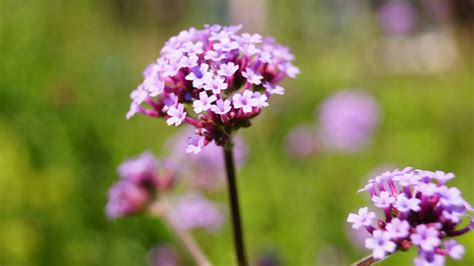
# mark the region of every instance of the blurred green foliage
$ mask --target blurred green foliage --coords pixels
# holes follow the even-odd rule
[[[125,158],[149,149],[158,154],[167,155],[161,148],[165,138],[177,130],[160,121],[139,116],[127,122],[124,117],[129,105],[128,93],[141,81],[141,70],[156,57],[163,42],[180,30],[192,26],[200,27],[206,23],[229,23],[225,2],[216,1],[167,1],[161,6],[172,5],[157,15],[150,11],[146,1],[74,1],[28,1],[0,0],[0,265],[147,265],[147,251],[155,244],[173,239],[160,222],[144,215],[109,222],[104,215],[107,189],[116,178],[115,167]],[[250,255],[253,259],[264,249],[276,250],[286,265],[315,265],[319,252],[332,247],[345,256],[347,264],[369,253],[355,247],[347,237],[346,215],[368,201],[355,191],[365,182],[367,174],[378,166],[386,164],[452,171],[459,177],[452,182],[462,189],[467,200],[474,204],[473,157],[474,70],[472,48],[462,34],[456,35],[464,59],[447,72],[428,75],[384,75],[367,65],[366,50],[377,35],[370,17],[349,29],[331,23],[331,16],[315,1],[269,1],[266,32],[293,49],[302,74],[295,80],[285,82],[288,94],[271,102],[272,106],[251,127],[242,132],[250,144],[250,157],[239,177],[245,233]],[[368,88],[378,99],[383,110],[383,121],[372,144],[359,154],[321,154],[306,161],[296,161],[285,154],[282,141],[291,127],[314,120],[314,108],[334,90],[353,87]],[[211,235],[198,231],[197,238],[216,265],[232,265],[233,257],[230,225],[226,225],[220,233]],[[474,265],[474,235],[470,234],[459,239],[468,248],[464,260],[451,265]],[[403,265],[411,263],[413,254],[391,256],[383,265]]]

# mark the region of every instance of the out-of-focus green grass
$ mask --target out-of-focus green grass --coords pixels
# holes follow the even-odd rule
[[[150,16],[132,16],[126,20],[119,19],[112,7],[113,1],[31,1],[27,4],[4,0],[0,6],[0,265],[146,265],[148,248],[171,237],[160,223],[145,215],[110,222],[103,216],[107,189],[116,177],[114,167],[124,159],[147,149],[165,155],[161,148],[166,137],[177,131],[162,122],[139,116],[127,122],[124,117],[129,105],[128,93],[141,81],[141,70],[156,57],[163,42],[171,35],[190,26],[200,27],[205,23],[227,23],[220,4],[216,8],[210,0],[203,6],[193,1],[176,20],[155,23]],[[272,99],[271,106],[243,134],[249,142],[250,156],[239,177],[246,240],[251,258],[267,248],[276,250],[287,265],[314,265],[318,254],[329,247],[340,249],[349,263],[367,254],[348,241],[346,220],[348,213],[367,203],[365,196],[355,193],[371,170],[383,164],[408,165],[427,169],[453,171],[459,176],[452,183],[462,189],[467,200],[474,204],[473,137],[473,71],[472,50],[462,51],[465,60],[449,71],[438,75],[385,76],[367,67],[365,56],[373,28],[360,29],[338,38],[324,28],[323,12],[310,13],[302,3],[292,11],[277,1],[269,8],[272,14],[267,32],[294,49],[301,74],[297,79],[285,82],[287,96]],[[368,88],[379,101],[383,112],[383,121],[372,144],[360,153],[352,155],[322,154],[303,162],[288,158],[281,143],[291,126],[314,120],[314,108],[334,90],[351,87]],[[231,265],[233,261],[231,231],[228,223],[220,233],[213,235],[198,233],[197,238],[216,265]],[[459,239],[468,249],[464,260],[454,265],[470,265],[474,263],[474,238],[472,234]],[[384,265],[403,265],[409,263],[414,254],[392,256]],[[139,4],[133,14],[146,11]],[[303,10],[307,17],[295,16]]]

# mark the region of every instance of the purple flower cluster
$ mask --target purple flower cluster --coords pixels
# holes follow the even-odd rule
[[[210,232],[216,231],[223,224],[224,220],[223,214],[221,212],[214,204],[198,194],[188,194],[177,199],[170,210],[170,218],[183,229],[188,230],[200,228],[205,229]]]
[[[172,185],[174,178],[169,170],[158,171],[158,162],[150,152],[146,152],[137,157],[130,159],[122,164],[118,168],[118,173],[122,178],[114,184],[109,191],[108,196],[109,199],[106,208],[106,213],[108,217],[113,219],[136,213],[144,209],[151,199],[156,189],[167,189]]]
[[[159,163],[151,153],[146,152],[134,158],[130,159],[121,164],[118,168],[118,173],[122,178],[114,184],[109,191],[109,199],[106,208],[106,213],[109,218],[113,219],[142,212],[154,206],[159,206],[158,202],[163,202],[161,196],[169,194],[171,188],[175,186],[179,176],[182,174],[180,167],[165,161]],[[169,216],[173,223],[177,224],[183,229],[187,230],[195,228],[204,228],[210,231],[214,231],[218,229],[224,220],[223,216],[218,208],[212,203],[199,194],[191,193],[176,199],[167,211]]]
[[[390,0],[383,4],[378,13],[379,24],[383,30],[390,34],[404,34],[408,33],[413,30],[416,25],[416,11],[413,5],[408,1],[396,1]]]
[[[301,159],[309,157],[317,152],[319,143],[318,142],[315,130],[313,126],[304,124],[297,126],[290,130],[285,139],[285,148],[288,154],[296,158]]]
[[[210,190],[214,190],[220,187],[225,179],[224,177],[225,171],[225,165],[222,148],[211,142],[198,154],[189,154],[185,152],[188,137],[193,131],[191,127],[187,127],[165,142],[165,149],[173,151],[167,159],[165,163],[180,173],[179,175],[189,181],[191,186],[195,188]],[[236,167],[240,168],[246,160],[248,151],[247,143],[239,135],[235,135],[233,140],[234,144],[233,150],[235,159]]]
[[[366,207],[359,209],[358,214],[349,214],[347,221],[351,223],[353,229],[365,228],[371,235],[365,242],[365,246],[371,250],[374,258],[381,259],[397,250],[407,251],[412,245],[417,246],[419,256],[414,259],[415,265],[444,265],[445,256],[449,256],[455,259],[461,259],[464,253],[464,247],[452,239],[446,240],[446,238],[455,237],[467,233],[474,228],[474,219],[467,215],[467,211],[473,212],[473,208],[462,198],[460,190],[454,187],[449,187],[444,184],[455,176],[451,173],[445,173],[441,171],[434,172],[422,170],[415,170],[409,167],[402,170],[397,170],[390,172],[385,172],[370,180],[366,186],[358,192],[367,191],[376,207],[382,210],[386,218],[375,221],[377,215]],[[460,224],[463,217],[468,217],[470,223],[461,229],[457,228]]]
[[[197,153],[213,139],[217,145],[222,146],[228,144],[230,134],[238,128],[250,126],[250,120],[259,114],[263,108],[268,106],[268,98],[274,94],[283,94],[285,90],[277,84],[286,76],[293,78],[300,72],[291,62],[294,58],[287,47],[277,44],[273,38],[264,38],[258,34],[238,33],[242,26],[234,26],[206,25],[203,30],[191,28],[169,39],[161,50],[161,54],[157,61],[146,68],[143,74],[145,79],[131,94],[132,104],[126,118],[132,117],[137,112],[148,116],[165,118],[168,125],[189,124],[197,128],[195,135],[189,138],[186,152]],[[141,104],[146,104],[151,108],[146,108]]]
[[[321,142],[326,149],[334,151],[351,152],[356,152],[366,144],[371,138],[378,123],[379,117],[379,108],[374,98],[367,93],[361,90],[345,90],[337,93],[326,100],[322,104],[317,115],[319,119],[318,135]]]
[[[344,90],[335,93],[325,100],[315,112],[317,123],[313,124],[304,124],[294,127],[287,135],[285,139],[285,148],[288,154],[299,159],[306,158],[321,152],[341,152],[350,153],[357,152],[369,142],[378,124],[380,116],[380,111],[376,100],[367,92],[363,90]]]

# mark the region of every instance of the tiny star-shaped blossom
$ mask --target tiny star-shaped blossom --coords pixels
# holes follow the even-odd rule
[[[454,223],[459,223],[463,215],[461,213],[455,212],[454,211],[450,212],[446,210],[443,210],[442,215],[445,219],[450,221]]]
[[[389,233],[379,230],[375,230],[373,233],[372,238],[369,238],[365,240],[365,245],[368,249],[372,249],[372,254],[375,259],[381,259],[385,257],[387,253],[391,253],[395,251],[396,247],[395,243],[391,241]]]
[[[205,91],[203,91],[199,93],[199,100],[195,100],[193,103],[193,107],[195,112],[198,113],[209,110],[211,108],[211,104],[218,99],[217,98],[215,95],[211,95],[210,98]]]
[[[194,136],[189,137],[187,141],[188,145],[186,148],[186,152],[188,153],[192,153],[196,154],[200,152],[204,146],[204,139],[203,137],[198,135],[194,135]]]
[[[203,43],[200,41],[194,44],[193,42],[188,42],[184,44],[183,52],[190,54],[198,55],[203,53]]]
[[[222,77],[217,76],[213,78],[209,78],[204,81],[204,86],[203,86],[205,90],[209,90],[213,92],[215,94],[220,94],[221,90],[225,90],[226,89],[228,85],[224,82],[224,78]]]
[[[425,256],[422,255],[414,259],[414,265],[417,266],[444,266],[445,264],[445,257],[441,255],[437,254],[431,254],[428,256],[425,255]],[[428,259],[427,257],[428,257],[430,258]]]
[[[130,108],[126,115],[126,119],[128,120],[134,116],[138,111],[139,107],[139,104],[138,104],[134,102],[132,102],[130,106]]]
[[[390,223],[387,224],[385,228],[386,230],[389,234],[392,239],[399,239],[407,237],[409,234],[410,224],[405,220],[401,220],[397,218],[393,218]]]
[[[222,115],[227,114],[231,109],[231,104],[230,100],[225,99],[227,100],[218,99],[215,103],[215,105],[211,105],[211,111],[217,114]]]
[[[261,53],[259,60],[265,63],[270,63],[268,64],[272,63],[273,59],[272,55],[269,52],[265,51]]]
[[[416,233],[411,235],[411,239],[413,244],[420,246],[424,251],[433,251],[435,247],[437,247],[440,243],[439,234],[437,229],[433,227],[429,227],[425,224],[421,224],[416,227]]]
[[[239,44],[235,41],[231,41],[230,38],[226,38],[228,37],[219,39],[219,42],[215,43],[213,47],[215,50],[219,50],[225,52],[227,52],[239,48]]]
[[[249,69],[247,66],[246,71],[242,72],[242,76],[247,79],[248,82],[256,85],[260,85],[263,78],[264,77],[256,73],[250,68]]]
[[[261,43],[262,41],[262,36],[259,34],[255,34],[243,33],[241,36],[241,41],[243,41],[245,43],[254,44]]]
[[[433,176],[438,182],[439,184],[443,184],[448,181],[454,178],[456,176],[452,173],[446,173],[442,171],[436,171]]]
[[[202,63],[199,68],[197,66],[193,68],[191,72],[187,75],[186,75],[185,79],[188,80],[192,81],[194,87],[199,89],[203,87],[205,81],[210,78],[212,77],[212,73],[209,72],[209,65]]]
[[[452,239],[444,242],[444,246],[449,256],[456,260],[460,260],[463,256],[465,252],[464,246],[461,245],[455,240]]]
[[[416,186],[416,190],[421,193],[425,196],[432,196],[437,193],[439,187],[432,183],[420,183]]]
[[[239,67],[232,62],[230,62],[226,64],[224,63],[220,65],[220,68],[217,72],[218,75],[225,77],[229,77],[233,75],[239,68]]]
[[[286,75],[291,78],[296,78],[296,77],[300,72],[299,68],[298,68],[294,66],[289,62],[280,67],[284,72],[285,70]]]
[[[374,189],[374,184],[369,182],[368,184],[367,184],[362,188],[357,191],[357,193],[359,193],[367,191],[373,191]]]
[[[176,94],[170,93],[169,95],[168,93],[164,99],[164,104],[163,111],[168,111],[170,107],[175,106],[178,104],[178,98]]]
[[[131,92],[130,97],[133,101],[133,102],[137,104],[141,104],[143,102],[147,99],[148,95],[147,91],[145,91],[141,86]]]
[[[390,205],[395,203],[396,200],[395,199],[389,192],[383,191],[378,195],[374,195],[372,198],[372,202],[373,201],[375,206],[381,208],[386,208],[390,207]]]
[[[420,209],[421,209],[419,205],[421,201],[419,199],[415,198],[407,198],[405,195],[401,194],[397,197],[397,199],[395,205],[394,205],[397,209],[399,211],[403,213],[409,212],[410,210],[416,212],[420,211]]]
[[[275,94],[282,95],[283,95],[285,91],[284,88],[278,85],[272,85],[272,84],[268,82],[264,82],[263,85],[265,89],[266,87],[266,92],[271,95]]]
[[[181,52],[177,51],[176,50],[173,54],[173,56],[164,64],[163,65],[163,70],[162,75],[165,77],[170,77],[176,75],[176,74],[179,70],[181,68],[180,61],[181,57],[183,56]]]
[[[219,51],[209,50],[205,53],[204,59],[206,60],[210,60],[216,62],[218,62],[224,59],[225,59],[225,55]]]
[[[240,94],[238,93],[233,96],[233,102],[234,108],[239,109],[243,109],[241,110],[245,113],[249,113],[252,112],[253,94],[254,93],[248,90],[247,90]]]
[[[190,54],[189,56],[184,56],[180,59],[180,63],[181,67],[184,67],[191,68],[196,66],[198,61],[198,57],[194,54]]]
[[[140,87],[149,94],[150,97],[154,97],[162,93],[164,88],[164,83],[162,80],[157,77],[157,74],[153,74],[146,78]]]
[[[357,229],[363,226],[370,226],[376,216],[374,212],[368,212],[368,208],[364,207],[359,209],[358,214],[349,214],[347,221],[348,222],[352,223],[352,228]]]
[[[412,173],[403,173],[399,175],[397,175],[392,179],[394,180],[398,182],[399,182],[400,185],[406,187],[412,185],[417,185],[419,182],[421,178],[420,176]]]
[[[460,206],[464,204],[464,200],[462,199],[460,190],[454,187],[448,188],[446,186],[443,186],[439,187],[438,193],[440,197],[440,203],[444,206]]]
[[[175,106],[171,106],[167,112],[168,115],[170,116],[166,121],[168,125],[172,125],[179,126],[183,121],[186,117],[186,112],[184,112],[184,105],[182,104],[178,104],[177,109]]]
[[[242,47],[243,53],[248,56],[252,56],[261,52],[261,50],[257,48],[254,44],[251,44],[245,47]]]
[[[261,108],[269,106],[268,101],[267,103],[268,97],[264,94],[259,93],[261,92],[255,92],[253,96],[253,100],[252,105],[256,107]]]

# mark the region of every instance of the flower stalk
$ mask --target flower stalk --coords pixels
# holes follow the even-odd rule
[[[229,201],[231,210],[235,249],[237,257],[237,261],[239,266],[246,266],[248,265],[246,256],[245,252],[244,239],[241,221],[237,186],[236,179],[234,158],[233,157],[233,147],[232,142],[223,148],[224,152],[225,161],[227,177],[228,185],[228,189]]]
[[[160,218],[173,233],[173,234],[186,251],[187,251],[194,261],[198,266],[210,266],[212,265],[202,250],[188,231],[181,228],[181,226],[171,219],[167,210],[167,202],[165,198],[161,197],[157,202],[150,207],[151,214]]]

